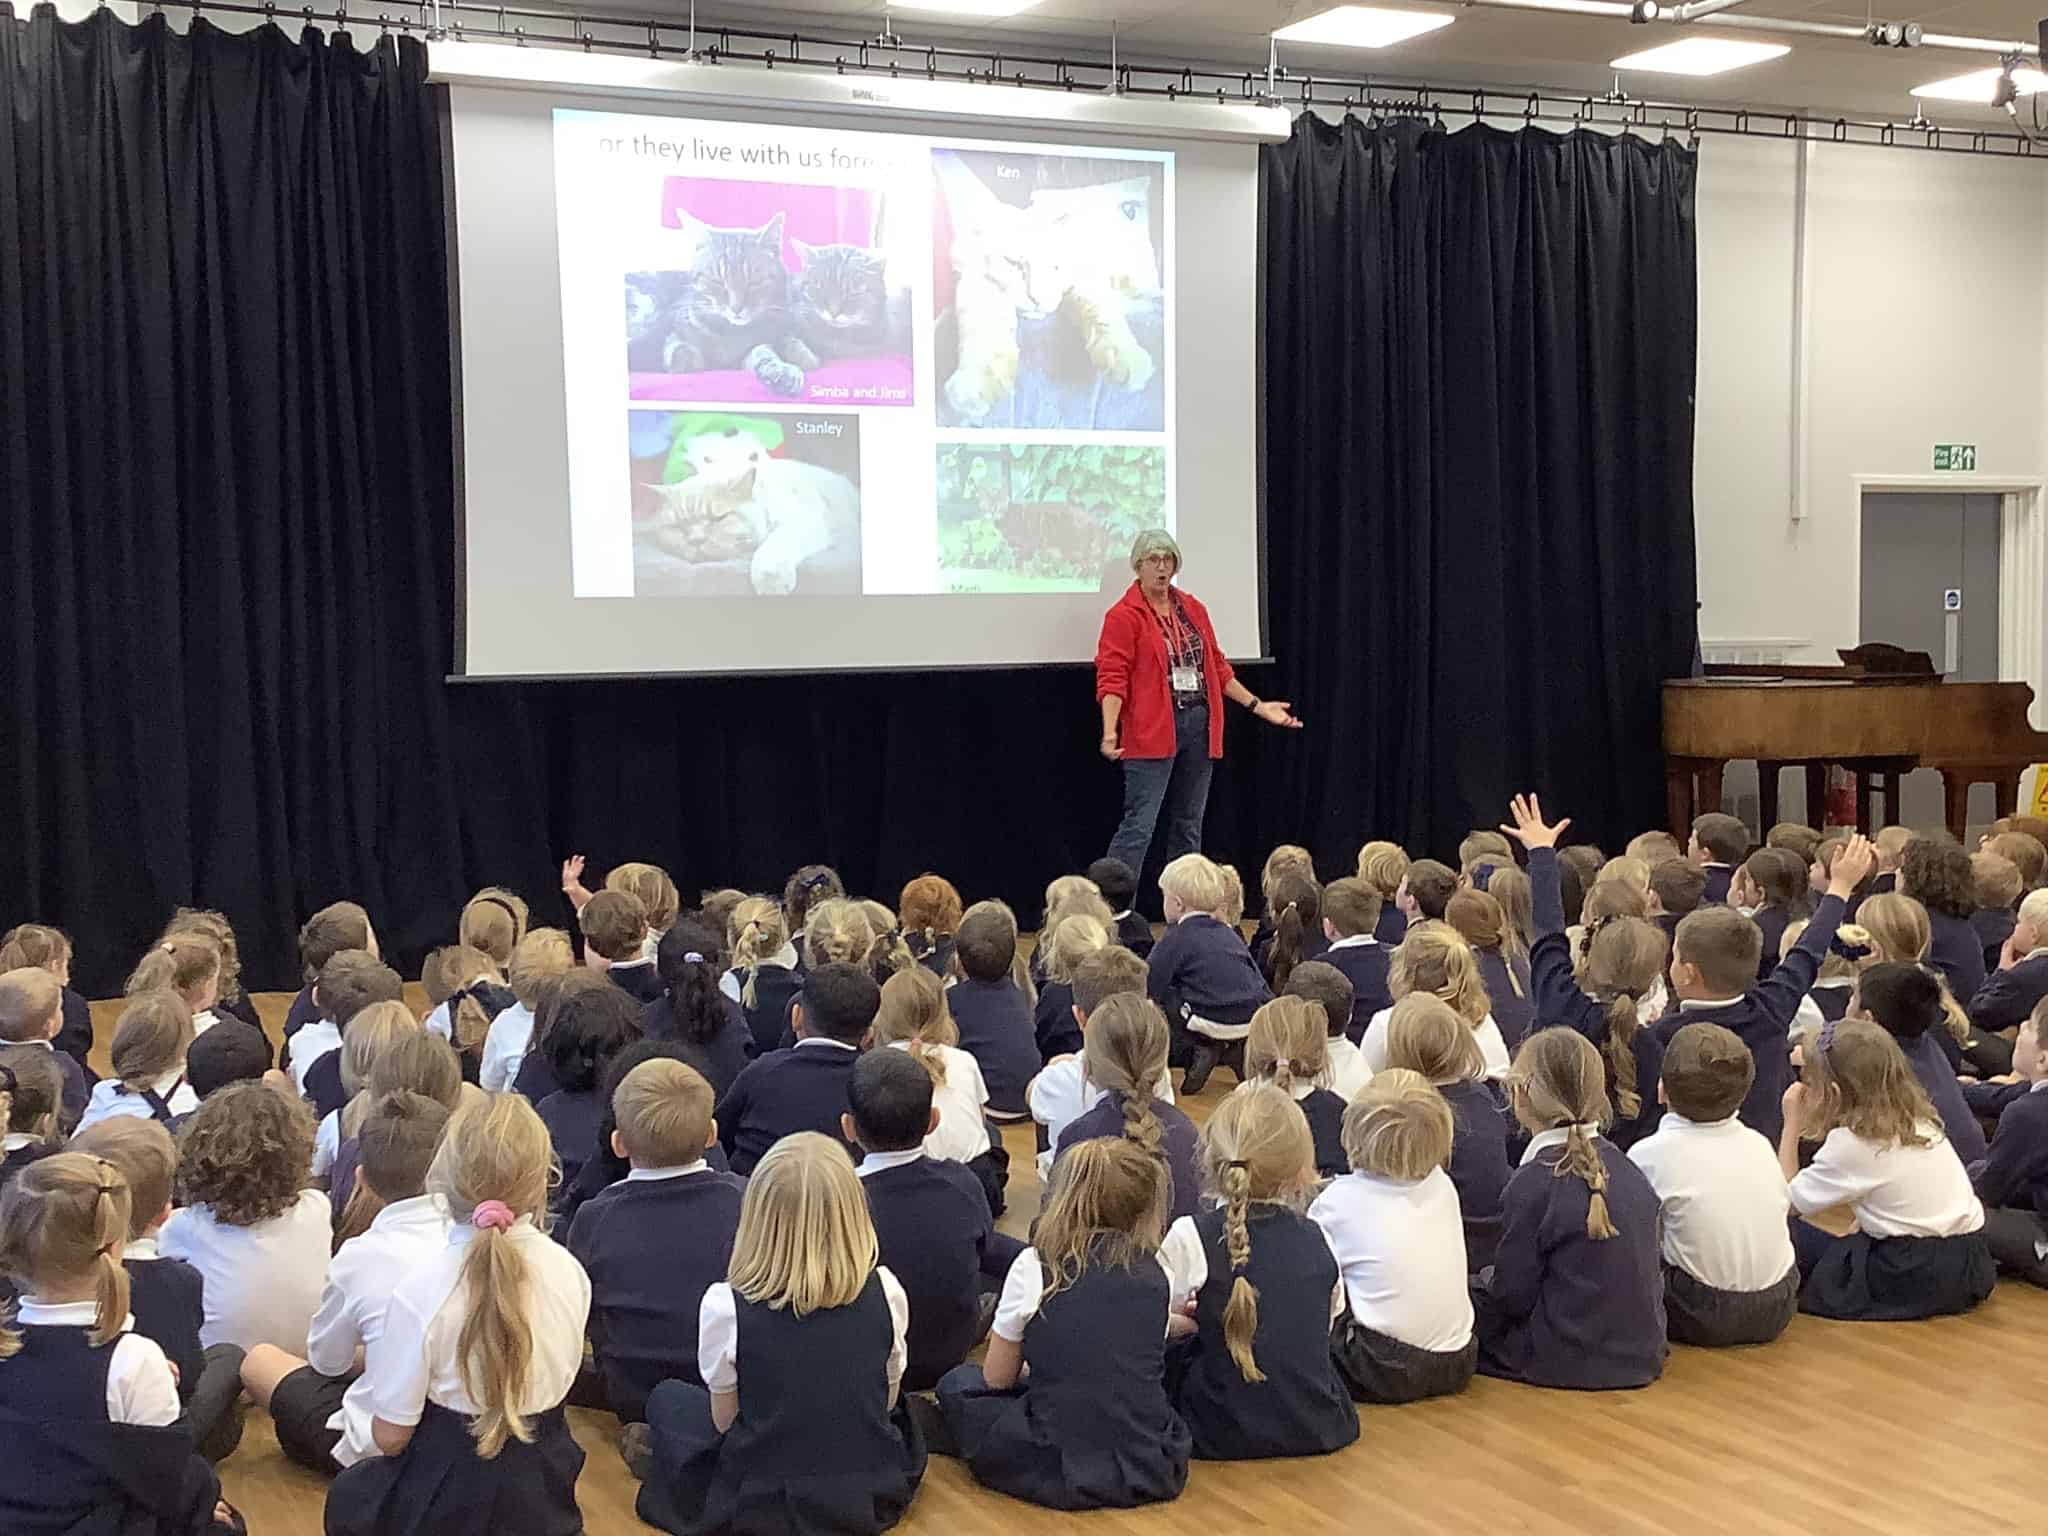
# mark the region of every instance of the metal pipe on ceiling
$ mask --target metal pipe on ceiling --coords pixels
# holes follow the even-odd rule
[[[1764,15],[1734,9],[1742,0],[1696,0],[1663,12],[1657,21],[1671,24],[1716,26],[1763,32],[1851,41],[1868,42],[1871,30],[1868,25],[1822,22]],[[1630,17],[1634,6],[1614,0],[1454,0],[1462,8],[1492,9],[1624,19]],[[2010,55],[2037,57],[2041,54],[2037,43],[1926,32],[1919,47],[1986,54],[1995,58]]]

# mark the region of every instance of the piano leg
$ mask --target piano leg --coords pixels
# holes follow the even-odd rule
[[[1966,770],[1944,768],[1940,770],[1943,782],[1946,818],[1949,829],[1959,843],[1966,838],[1969,793],[1972,783],[1972,775]]]
[[[1853,770],[1855,783],[1855,813],[1857,830],[1868,836],[1874,831],[1871,810],[1871,776],[1859,768]]]
[[[1892,770],[1887,770],[1877,775],[1878,789],[1883,797],[1886,824],[1900,823],[1902,813],[1900,789],[1900,774]]]
[[[1817,831],[1826,827],[1826,802],[1828,775],[1827,771],[1828,765],[1823,762],[1808,762],[1804,766],[1806,802],[1806,824]]]
[[[2019,784],[2017,773],[2008,770],[1999,774],[1993,781],[1997,816],[2002,819],[2008,819],[2016,815],[2018,810]]]
[[[1771,827],[1777,824],[1779,817],[1780,787],[1780,772],[1785,765],[1781,762],[1759,760],[1757,764],[1759,795],[1760,826],[1758,830],[1760,839],[1767,838]]]
[[[1703,759],[1697,764],[1699,785],[1696,814],[1718,813],[1723,811],[1723,773],[1726,761],[1718,759]],[[1689,837],[1690,829],[1689,823],[1686,831]]]
[[[1670,830],[1683,847],[1689,837],[1694,814],[1693,807],[1695,763],[1691,759],[1666,758],[1667,818]]]

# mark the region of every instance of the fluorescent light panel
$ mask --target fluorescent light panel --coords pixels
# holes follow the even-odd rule
[[[1611,68],[1704,77],[1782,57],[1791,51],[1788,45],[1735,39],[1695,36],[1611,60]]]
[[[894,9],[918,12],[951,14],[986,19],[999,19],[1013,16],[1036,6],[1040,0],[891,0]]]
[[[2001,70],[1994,67],[1913,87],[1911,95],[1922,98],[1990,104]],[[2015,69],[2013,76],[2018,95],[2031,95],[2048,87],[2048,75],[2033,66]]]
[[[1456,18],[1448,14],[1344,4],[1273,32],[1275,40],[1352,47],[1383,48],[1447,26]]]

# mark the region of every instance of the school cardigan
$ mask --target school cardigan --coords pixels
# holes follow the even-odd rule
[[[1113,695],[1124,700],[1118,727],[1124,759],[1167,759],[1176,752],[1175,713],[1165,639],[1160,621],[1135,580],[1104,616],[1096,655],[1097,701]],[[1220,647],[1205,607],[1191,595],[1174,586],[1171,594],[1202,641],[1205,690],[1208,706],[1209,757],[1219,759],[1223,754],[1223,696],[1235,673]]]
[[[1338,969],[1352,985],[1354,994],[1352,1013],[1344,1034],[1355,1044],[1361,1040],[1370,1021],[1377,1013],[1393,1006],[1389,978],[1392,949],[1383,938],[1369,942],[1355,942],[1348,939],[1338,941],[1321,956],[1322,960]]]
[[[685,1039],[676,1020],[672,999],[665,993],[643,1010],[642,1030],[644,1038],[674,1042],[685,1061],[709,1082],[715,1099],[723,1095],[756,1052],[756,1043],[741,1006],[721,993],[716,997],[721,1019],[717,1030],[709,1040]]]
[[[1968,918],[1928,910],[1931,941],[1925,962],[1948,982],[1951,993],[1958,999],[1974,996],[1986,980],[1982,942]]]
[[[2004,1206],[2033,1211],[2037,1218],[2048,1223],[2048,1092],[2018,1084],[2019,1090],[2004,1106],[1984,1160],[1969,1170],[1976,1193],[1986,1208]]]
[[[1018,1119],[1029,1113],[1024,1092],[1041,1064],[1031,1009],[1022,992],[1006,978],[994,981],[962,980],[947,992],[947,1002],[959,1035],[959,1047],[972,1055],[981,1068],[988,1095],[988,1109],[997,1116]]]
[[[914,1151],[904,1160],[885,1162],[896,1154],[870,1154],[859,1173],[879,1243],[880,1263],[895,1275],[908,1301],[907,1360],[902,1383],[904,1391],[929,1391],[946,1371],[961,1363],[978,1339],[980,1266],[993,1229],[987,1198],[979,1180],[961,1163],[935,1159]]]
[[[2010,908],[1981,908],[1971,914],[1970,923],[1982,946],[1985,969],[1987,978],[1998,970],[2004,946],[2011,936],[2016,926],[2016,913]]]
[[[1171,926],[1158,942],[1148,963],[1148,993],[1171,1021],[1184,1024],[1190,1016],[1228,1027],[1248,1025],[1254,1012],[1273,996],[1239,933],[1208,914],[1197,913]]]
[[[1968,1003],[1969,1020],[1978,1031],[1994,1033],[2023,1023],[2043,997],[2048,995],[2048,950],[2040,950],[2031,954],[2008,969],[1994,971],[1987,976]]]
[[[1155,1098],[1151,1108],[1161,1127],[1160,1148],[1171,1178],[1169,1221],[1196,1214],[1201,1191],[1199,1133],[1187,1115],[1171,1103]],[[1114,1090],[1104,1092],[1094,1105],[1067,1125],[1054,1152],[1054,1167],[1071,1148],[1089,1140],[1121,1137],[1125,1134],[1124,1095]]]
[[[744,1068],[715,1110],[719,1134],[734,1173],[749,1175],[766,1152],[784,1135],[813,1130],[840,1140],[842,1115],[848,1110],[848,1086],[858,1050],[840,1043],[820,1038],[762,1056]]]

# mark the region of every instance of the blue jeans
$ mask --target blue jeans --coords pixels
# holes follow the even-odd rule
[[[1123,759],[1124,801],[1121,821],[1108,849],[1108,857],[1120,859],[1140,876],[1163,810],[1165,818],[1164,863],[1200,849],[1206,803],[1213,767],[1209,752],[1209,713],[1206,704],[1175,711],[1176,748],[1172,757],[1152,759]]]

